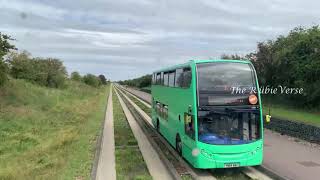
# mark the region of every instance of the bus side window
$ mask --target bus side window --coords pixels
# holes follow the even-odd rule
[[[182,69],[182,68],[177,69],[176,72],[175,85],[176,87],[189,88],[191,83],[192,76],[191,72],[191,68],[190,67],[186,67]]]
[[[164,85],[164,74],[165,73],[161,72],[161,81],[160,85]]]
[[[191,83],[192,76],[191,72],[191,68],[189,67],[185,68],[183,70],[183,82],[182,87],[189,88]]]
[[[174,82],[175,84],[174,80],[175,76],[175,71],[171,71],[169,74],[169,84],[168,82],[169,87],[174,87]]]
[[[160,107],[162,105],[158,102],[156,102],[156,111],[159,116],[160,114]]]
[[[164,86],[168,86],[168,82],[169,78],[168,80],[169,76],[169,73],[167,72],[164,73],[164,79],[163,77],[164,81],[163,79],[164,85]]]
[[[179,68],[180,69],[176,69],[175,83],[175,87],[182,87],[183,79],[183,69]]]
[[[156,84],[159,85],[161,84],[161,73],[157,73],[156,78]]]
[[[167,120],[168,120],[168,106],[167,105],[163,105],[163,118]]]

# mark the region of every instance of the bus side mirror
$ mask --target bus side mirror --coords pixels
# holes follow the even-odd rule
[[[271,116],[270,115],[266,115],[266,121],[268,124],[271,120]]]

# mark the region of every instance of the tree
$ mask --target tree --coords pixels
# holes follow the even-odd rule
[[[24,51],[21,53],[13,53],[9,56],[8,60],[10,67],[10,73],[14,78],[23,79],[36,83],[43,86],[52,87],[56,88],[63,87],[67,74],[66,69],[63,64],[59,59],[49,58],[32,58],[30,53]]]
[[[290,87],[304,88],[304,95],[296,95],[286,96],[285,98],[293,102],[293,104],[304,106],[320,106],[320,36],[320,29],[317,25],[308,29],[300,27],[294,29],[286,36],[280,36],[276,39],[258,43],[257,52],[247,55],[252,59],[258,74],[261,85],[267,85],[276,86],[280,85]]]
[[[71,80],[77,81],[81,81],[82,79],[81,74],[80,76],[79,72],[75,72],[77,71],[71,73]]]
[[[0,31],[0,86],[4,84],[7,79],[8,70],[9,70],[7,65],[4,61],[3,59],[5,55],[6,55],[12,50],[16,50],[15,46],[11,44],[10,43],[9,41],[14,39],[7,35],[3,34]]]
[[[145,75],[138,78],[122,81],[119,81],[120,84],[125,85],[137,87],[141,88],[143,87],[147,87],[151,86],[152,76],[153,75],[147,74],[149,75]]]
[[[222,54],[221,57],[221,59],[236,60],[244,60],[245,58],[237,54],[233,54],[229,55],[225,54]]]
[[[100,80],[101,84],[106,85],[107,83],[107,81],[104,75],[102,75],[102,74],[98,76]]]
[[[16,40],[10,37],[12,36],[10,36],[3,34],[0,32],[0,59],[3,60],[3,57],[12,50],[17,50],[17,48],[8,41],[12,40]]]
[[[100,79],[94,75],[92,74],[86,74],[83,78],[83,82],[88,85],[95,87],[98,87],[100,84]]]

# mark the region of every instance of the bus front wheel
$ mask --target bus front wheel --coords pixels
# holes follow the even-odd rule
[[[182,144],[181,139],[179,135],[177,135],[176,140],[176,150],[181,157],[182,155]]]

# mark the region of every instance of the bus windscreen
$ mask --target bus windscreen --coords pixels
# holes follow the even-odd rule
[[[205,63],[197,65],[197,74],[198,110],[198,140],[208,144],[222,145],[243,144],[250,143],[260,139],[260,110],[257,102],[253,107],[249,100],[249,96],[253,94],[251,90],[256,87],[254,71],[250,64],[245,63],[221,62],[217,62],[215,63]],[[246,91],[234,92],[235,88],[238,90],[246,89]]]
[[[197,84],[198,98],[199,106],[226,105],[249,105],[248,97],[256,88],[255,78],[253,70],[250,64],[244,63],[220,62],[215,63],[203,63],[197,65]]]

